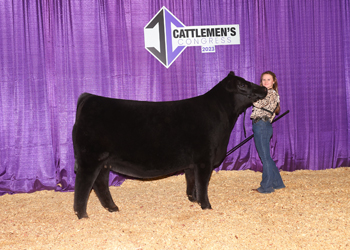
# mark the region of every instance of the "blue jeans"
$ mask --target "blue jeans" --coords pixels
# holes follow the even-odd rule
[[[271,157],[270,150],[270,141],[273,132],[272,125],[269,121],[261,120],[253,124],[253,128],[255,145],[260,158],[262,162],[263,166],[262,180],[258,189],[259,193],[269,193],[274,192],[274,189],[280,189],[285,187],[282,179],[278,169],[275,163]]]

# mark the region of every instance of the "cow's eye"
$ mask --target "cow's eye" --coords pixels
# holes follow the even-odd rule
[[[239,87],[244,88],[245,86],[245,84],[241,82],[239,82],[238,85]]]

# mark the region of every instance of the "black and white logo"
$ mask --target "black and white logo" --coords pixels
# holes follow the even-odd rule
[[[166,7],[162,7],[149,23],[144,28],[145,48],[167,68],[168,68],[184,50],[186,47],[193,46],[201,46],[203,53],[215,52],[215,45],[229,45],[240,44],[239,25],[223,25],[201,26],[186,26],[171,13]]]

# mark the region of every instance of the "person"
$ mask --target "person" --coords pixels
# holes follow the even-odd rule
[[[276,114],[278,115],[280,110],[280,103],[278,91],[278,84],[276,76],[272,71],[267,71],[262,74],[260,80],[260,86],[265,86],[268,90],[267,96],[263,99],[257,101],[253,103],[253,107],[251,117],[253,125],[254,140],[257,151],[263,165],[262,180],[259,188],[252,190],[261,193],[269,193],[273,192],[277,189],[285,188],[284,184],[278,169],[270,154],[270,142],[273,132],[271,121],[272,122]]]

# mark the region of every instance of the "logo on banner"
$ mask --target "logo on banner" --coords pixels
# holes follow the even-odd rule
[[[162,7],[158,12],[144,28],[145,48],[168,69],[171,65],[184,50],[186,47],[193,46],[200,46],[202,53],[211,53],[215,52],[215,46],[220,45],[229,45],[240,44],[239,25],[223,25],[201,26],[186,26],[171,13],[166,7]]]

